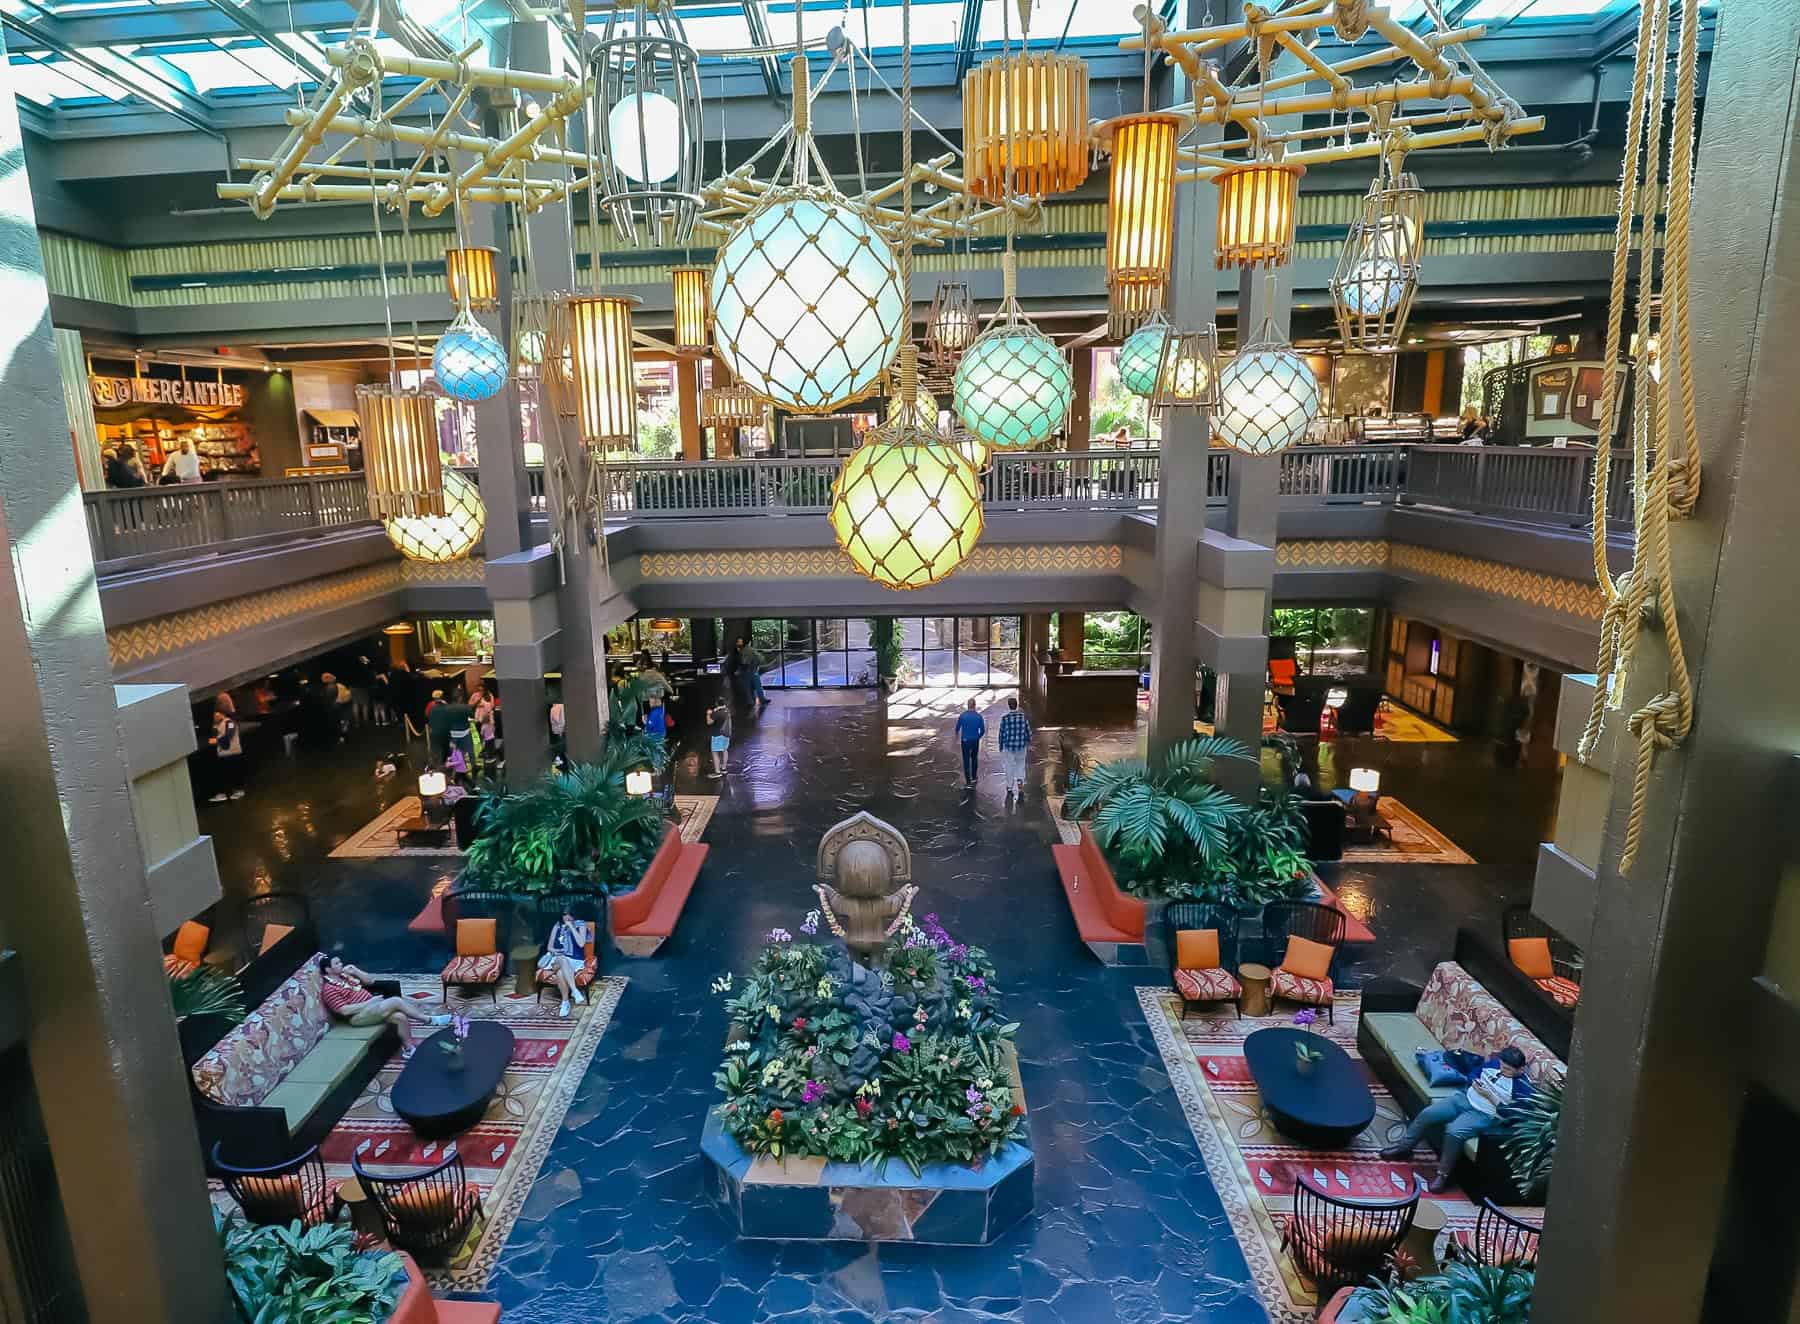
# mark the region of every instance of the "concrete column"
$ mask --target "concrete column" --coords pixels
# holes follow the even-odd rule
[[[1695,726],[1682,747],[1659,756],[1649,780],[1640,850],[1629,879],[1617,872],[1634,775],[1635,741],[1619,736],[1593,916],[1533,1314],[1548,1321],[1698,1320],[1728,1195],[1734,1142],[1751,1078],[1790,1072],[1797,1051],[1793,987],[1756,990],[1782,872],[1791,868],[1793,704],[1772,661],[1800,648],[1791,528],[1800,482],[1792,451],[1792,420],[1800,414],[1800,378],[1791,369],[1791,348],[1800,323],[1800,96],[1800,6],[1748,6],[1717,33],[1693,198],[1693,354],[1704,484],[1694,518],[1672,524],[1673,582],[1694,695]],[[1619,726],[1665,683],[1664,634],[1646,628],[1614,724]],[[1791,1266],[1792,1243],[1775,1232],[1757,1249]],[[1785,1019],[1756,1020],[1759,997],[1781,1007]],[[1787,1200],[1779,1155],[1763,1159]],[[1664,363],[1665,390],[1677,366]]]
[[[151,908],[112,683],[112,670],[80,499],[48,309],[48,298],[15,101],[9,85],[0,85],[0,269],[5,275],[7,317],[0,332],[0,527],[13,573],[0,576],[0,658],[11,683],[11,701],[0,710],[0,761],[7,787],[9,884],[0,888],[0,946],[16,949],[24,986],[26,1042],[85,1304],[84,1318],[99,1320],[189,1320],[220,1324],[232,1318]]]
[[[1059,627],[1057,645],[1063,660],[1080,669],[1085,663],[1085,638],[1084,633],[1085,613],[1064,611],[1059,614]]]
[[[1067,450],[1087,450],[1090,444],[1095,351],[1091,345],[1081,345],[1071,351],[1073,374],[1073,394],[1067,429]]]
[[[697,359],[683,358],[676,362],[676,375],[682,456],[685,461],[696,462],[704,459],[702,430],[700,424],[698,373]]]

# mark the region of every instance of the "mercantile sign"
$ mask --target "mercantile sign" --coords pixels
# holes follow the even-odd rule
[[[240,384],[203,380],[185,380],[157,377],[114,377],[90,375],[89,384],[94,405],[99,408],[116,408],[134,404],[163,404],[208,407],[243,407],[245,400],[245,388]]]

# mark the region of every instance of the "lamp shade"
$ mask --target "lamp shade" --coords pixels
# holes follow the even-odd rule
[[[888,399],[887,420],[893,427],[909,424],[926,433],[936,433],[938,426],[939,404],[934,395],[923,388],[918,388],[915,393],[911,418],[906,416],[902,394],[896,393]]]
[[[400,391],[386,386],[360,385],[355,389],[364,455],[365,475],[371,518],[384,519],[397,516],[442,515],[445,509],[444,481],[433,398],[416,391]]]
[[[649,796],[653,788],[653,777],[651,771],[645,768],[636,768],[627,772],[625,779],[625,787],[627,794],[637,797]]]
[[[762,399],[741,383],[709,388],[702,392],[700,404],[702,426],[735,428],[756,426],[762,423],[766,407]]]
[[[770,403],[799,412],[826,414],[873,391],[907,333],[911,310],[901,289],[896,253],[859,207],[830,190],[805,187],[777,190],[741,221],[718,252],[711,283],[716,351],[741,382]]]
[[[954,411],[975,438],[992,447],[1014,449],[1030,447],[1049,439],[1066,418],[1073,396],[1073,375],[1068,359],[1052,340],[1029,323],[1000,323],[982,334],[965,353],[954,378]]]
[[[709,269],[702,266],[677,266],[672,271],[673,286],[674,340],[677,352],[687,354],[705,353],[710,341]]]
[[[956,358],[973,340],[977,332],[977,319],[967,283],[943,281],[938,284],[926,321],[926,347],[931,357],[939,364],[947,367],[954,364]]]
[[[938,582],[957,568],[979,540],[983,525],[979,475],[955,448],[914,427],[874,428],[866,442],[847,457],[835,483],[828,517],[837,541],[859,573],[890,589],[916,589]]]
[[[1171,269],[1173,246],[1173,212],[1177,137],[1187,121],[1173,114],[1145,114],[1123,117],[1109,123],[1112,153],[1107,230],[1107,279],[1110,311],[1116,333],[1136,324],[1161,304]]]
[[[550,385],[553,406],[562,417],[574,420],[583,445],[595,450],[635,447],[637,436],[636,392],[631,323],[635,296],[576,294],[562,297],[553,304],[546,376]]]
[[[700,206],[702,119],[697,53],[689,43],[674,4],[639,3],[611,5],[604,27],[588,58],[594,109],[591,121],[598,140],[603,202],[617,231],[632,246],[647,242],[675,246],[688,242]]]
[[[680,622],[678,618],[664,617],[656,617],[649,621],[649,627],[653,632],[663,634],[672,634],[678,632],[680,628]]]
[[[1220,401],[1221,375],[1218,362],[1216,325],[1209,324],[1194,330],[1172,330],[1166,338],[1164,355],[1156,372],[1156,389],[1151,399],[1152,407],[1160,409],[1175,407],[1216,407]]]
[[[1160,310],[1123,341],[1117,357],[1117,370],[1121,385],[1129,392],[1147,399],[1155,393],[1158,373],[1171,329]]]
[[[1352,790],[1360,793],[1377,794],[1380,786],[1380,775],[1378,770],[1367,768],[1353,768],[1350,773],[1349,784]]]
[[[459,311],[437,343],[432,358],[433,374],[439,385],[447,394],[459,400],[472,403],[489,399],[500,391],[506,381],[509,362],[506,348],[466,311]]]
[[[1252,455],[1272,455],[1300,441],[1321,408],[1319,383],[1306,360],[1274,335],[1267,323],[1258,339],[1240,350],[1219,374],[1219,406],[1211,418],[1215,435],[1228,446]]]
[[[1295,235],[1298,183],[1305,167],[1270,161],[1257,161],[1220,172],[1213,180],[1219,189],[1216,252],[1217,267],[1278,266],[1290,260]]]
[[[970,71],[963,85],[964,143],[964,182],[969,194],[993,204],[1009,197],[1039,198],[1079,188],[1088,174],[1088,69],[1081,58],[1048,52],[1023,52],[1000,56]]]
[[[499,304],[496,264],[497,250],[491,247],[452,247],[445,254],[447,286],[452,305],[483,312],[497,311]]]
[[[445,468],[443,472],[444,513],[437,515],[403,516],[384,520],[383,527],[391,543],[408,559],[430,563],[445,563],[467,556],[481,537],[485,526],[485,509],[475,483],[456,470]]]
[[[418,783],[418,789],[421,797],[429,798],[443,795],[447,788],[447,777],[442,771],[426,771],[419,776]]]

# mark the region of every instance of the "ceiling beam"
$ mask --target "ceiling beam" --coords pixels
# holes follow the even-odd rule
[[[40,30],[72,47],[115,46],[207,41],[241,36],[246,26],[224,7],[201,6],[161,6],[126,12],[65,14],[52,17],[40,11],[25,14]],[[356,9],[344,0],[294,0],[292,7],[293,31],[307,33],[346,28],[356,19]],[[261,27],[276,32],[288,31],[288,7],[251,0],[231,6]],[[39,40],[23,38],[9,43],[9,49],[17,54],[50,49]],[[5,0],[4,8],[20,11],[36,10],[25,0]]]
[[[972,66],[978,37],[981,5],[981,0],[963,0],[962,11],[958,37],[957,56],[955,70],[955,81],[959,84]],[[1010,3],[1010,0],[1001,0],[1001,3]]]
[[[763,0],[742,0],[742,6],[750,38],[754,45],[767,48],[773,44],[772,37]],[[766,54],[757,59],[768,97],[779,105],[784,103],[781,87],[778,66],[774,57]]]
[[[149,68],[110,51],[85,49],[67,45],[33,19],[7,11],[0,18],[7,27],[31,38],[59,56],[102,77],[206,134],[223,139],[223,134],[213,121],[205,103],[191,93],[158,76]]]

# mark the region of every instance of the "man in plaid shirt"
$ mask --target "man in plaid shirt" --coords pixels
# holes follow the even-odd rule
[[[1016,793],[1022,798],[1024,793],[1027,749],[1032,738],[1033,729],[1026,715],[1020,710],[1017,696],[1009,696],[1007,703],[1009,711],[1002,716],[998,730],[998,743],[1002,764],[1007,797],[1011,798]]]

